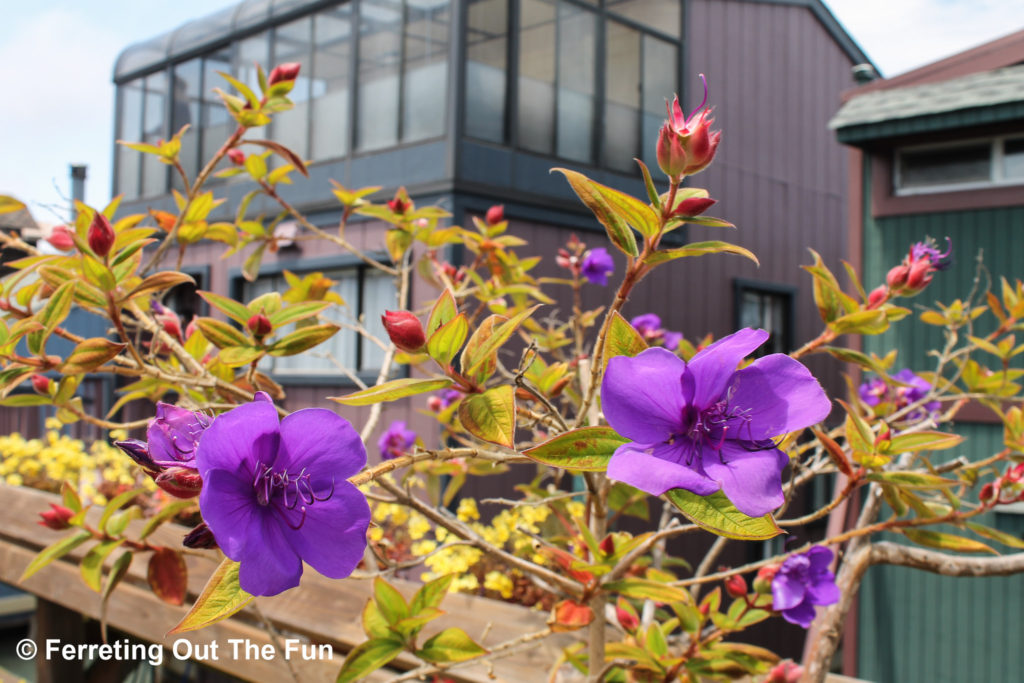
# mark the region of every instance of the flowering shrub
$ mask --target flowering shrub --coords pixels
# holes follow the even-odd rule
[[[621,311],[637,284],[657,267],[684,267],[690,258],[757,258],[746,248],[718,240],[668,247],[662,239],[687,224],[726,228],[730,223],[704,214],[715,202],[706,190],[682,182],[710,165],[723,138],[704,103],[687,117],[674,99],[657,141],[659,180],[640,162],[647,196],[638,199],[568,169],[557,169],[606,233],[599,247],[572,236],[554,258],[564,276],[537,278],[525,241],[510,232],[503,206],[493,207],[467,227],[447,226],[443,209],[418,206],[403,188],[386,200],[372,199],[379,188],[332,187],[342,213],[337,231],[313,224],[281,196],[277,187],[308,171],[301,157],[258,133],[282,110],[301,67],[286,63],[259,77],[259,92],[231,79],[237,94],[220,93],[237,128],[194,178],[178,162],[182,132],[156,145],[123,143],[172,167],[183,182],[176,213],[119,215],[117,199],[102,209],[79,205],[76,220],[50,237],[59,254],[44,254],[15,236],[0,236],[4,247],[22,251],[0,293],[0,402],[7,406],[53,406],[60,424],[83,421],[108,430],[120,449],[71,441],[51,430],[44,441],[0,438],[4,481],[61,490],[62,502],[40,512],[43,527],[72,532],[46,549],[25,571],[26,578],[83,545],[83,579],[107,599],[135,556],[148,556],[150,583],[158,597],[178,605],[186,599],[187,571],[182,549],[154,546],[147,538],[161,524],[199,505],[184,547],[226,556],[175,631],[198,629],[232,615],[256,596],[279,594],[297,585],[305,563],[328,578],[372,579],[362,620],[367,639],[348,654],[337,680],[359,680],[403,653],[420,663],[415,675],[433,676],[521,648],[556,633],[575,633],[561,660],[595,681],[822,678],[837,644],[839,628],[866,567],[881,562],[976,575],[1024,569],[1019,553],[997,566],[955,554],[1022,546],[1021,540],[976,522],[978,514],[1024,498],[1024,418],[1011,359],[1022,351],[1012,335],[1024,322],[1024,284],[1004,282],[1001,290],[924,311],[921,321],[944,328],[947,340],[929,371],[895,370],[895,353],[880,357],[837,345],[839,337],[880,334],[912,313],[897,300],[921,293],[952,256],[926,239],[868,293],[852,268],[847,290],[816,253],[808,266],[822,331],[794,352],[747,360],[769,337],[764,330],[742,329],[714,340],[667,330],[653,313],[626,320]],[[395,308],[384,315],[385,340],[357,321],[349,327],[385,352],[374,383],[345,368],[357,389],[322,406],[289,413],[279,406],[286,390],[261,370],[261,360],[318,351],[342,327],[324,312],[343,304],[323,274],[284,274],[289,289],[242,302],[211,290],[200,293],[214,312],[185,324],[161,301],[169,289],[192,279],[170,263],[201,241],[220,242],[228,254],[246,251],[243,274],[253,280],[264,256],[300,239],[327,241],[395,282]],[[464,591],[533,606],[549,613],[547,629],[484,648],[482,634],[432,626],[449,591]],[[76,392],[84,376],[127,375],[117,406],[156,403],[144,440],[85,410]],[[1005,449],[975,462],[945,455],[963,439],[941,428],[969,399],[985,404],[1005,422]],[[835,530],[771,558],[711,572],[725,544],[768,540],[834,514]],[[809,628],[818,619],[803,668],[741,641],[746,628],[775,616]],[[827,395],[802,360],[825,353],[872,377],[843,400]],[[498,476],[514,467],[533,473],[531,480],[490,501],[490,518],[460,490],[469,477]],[[213,211],[224,201],[205,185],[225,157],[231,162],[215,174],[252,184],[251,193],[220,222]],[[412,400],[438,423],[435,434],[416,433],[402,420],[381,426],[383,403]],[[695,569],[667,554],[667,541],[692,531],[720,537]],[[344,228],[356,214],[376,221],[388,263],[348,242]],[[790,510],[796,491],[828,474],[839,480],[834,500],[810,512]],[[105,317],[112,337],[82,338],[68,320],[73,307]],[[438,293],[423,310],[404,310],[414,274]],[[559,287],[572,299],[568,317],[539,310]],[[398,573],[426,582],[408,601],[387,580]],[[246,210],[257,195],[281,208],[270,224]],[[608,306],[584,310],[583,287],[608,287]],[[857,522],[843,527],[850,498],[865,500]],[[874,540],[883,531],[899,533],[920,549]],[[445,245],[460,245],[467,258],[457,265],[443,259]],[[75,344],[64,357],[47,351],[54,336]],[[645,520],[648,530],[634,533],[618,522],[627,515]],[[375,434],[380,461],[367,465],[366,445]],[[97,526],[84,513],[92,505],[104,506]],[[157,491],[154,506],[139,504],[140,493]],[[148,518],[138,534],[128,522]]]

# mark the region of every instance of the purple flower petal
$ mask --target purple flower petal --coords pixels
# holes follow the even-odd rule
[[[709,477],[719,482],[726,496],[740,512],[752,517],[763,516],[781,505],[785,501],[781,483],[781,473],[789,461],[787,456],[776,448],[753,451],[748,450],[744,443],[726,440],[719,451],[708,449],[703,450],[703,467]]]
[[[345,481],[337,481],[333,495],[328,499],[308,506],[300,530],[285,529],[288,540],[302,558],[321,574],[329,578],[343,578],[351,574],[362,558],[366,543],[365,537],[370,519],[370,511],[364,496],[355,486]]]
[[[832,577],[831,573],[828,573],[826,580],[821,580],[813,582],[807,585],[806,590],[809,601],[817,605],[830,605],[838,602],[840,596],[840,592]]]
[[[804,628],[808,628],[814,620],[816,613],[813,605],[809,602],[804,602],[794,607],[783,610],[782,614],[783,618],[791,623],[798,625]]]
[[[790,609],[804,602],[806,593],[805,585],[800,581],[783,573],[778,573],[772,581],[771,588],[773,599],[773,609],[778,610]]]
[[[239,583],[242,589],[253,595],[275,595],[298,585],[302,574],[302,562],[289,542],[280,522],[272,513],[255,514],[253,522],[245,530],[246,541],[243,549],[238,558],[232,558],[240,562]]]
[[[603,411],[609,424],[622,436],[641,443],[657,443],[666,441],[682,429],[683,397],[679,387],[685,364],[679,357],[663,348],[649,348],[633,358],[621,356],[610,359],[604,376],[601,395]]]
[[[832,550],[825,546],[817,545],[809,549],[805,554],[809,561],[809,568],[812,573],[830,572],[831,564],[834,558],[834,554]]]
[[[203,474],[204,484],[199,497],[203,519],[211,529],[246,529],[254,524],[253,519],[256,509],[253,503],[253,489],[251,477],[242,478],[224,469],[213,469]],[[228,557],[237,561],[242,554],[245,542],[245,535],[213,532],[218,544]]]
[[[740,361],[767,340],[769,335],[765,330],[744,328],[713,343],[693,356],[687,366],[693,376],[695,388],[693,404],[703,410],[719,399],[729,383]]]
[[[700,471],[699,459],[683,448],[686,442],[678,441],[672,445],[665,443],[650,445],[631,443],[618,447],[610,460],[607,472],[608,478],[626,483],[652,495],[658,496],[673,488],[682,488],[699,495],[708,495],[718,490],[719,485]],[[691,464],[686,464],[687,459],[692,460]]]
[[[614,261],[605,248],[601,247],[590,250],[584,257],[581,267],[581,274],[592,284],[607,286],[607,277],[614,272]]]
[[[281,447],[275,466],[296,474],[304,469],[310,472],[328,474],[339,482],[360,471],[366,465],[366,452],[359,435],[350,423],[330,410],[313,408],[297,411],[285,417],[280,423]],[[314,481],[314,488],[319,494],[321,487],[319,481]]]
[[[736,373],[730,387],[730,403],[745,408],[744,414],[730,421],[731,438],[755,441],[781,435],[818,423],[828,415],[831,409],[831,403],[816,380],[804,365],[784,354],[774,354],[759,359]]]
[[[258,462],[271,466],[277,458],[280,439],[278,417],[273,404],[257,401],[239,406],[217,417],[203,435],[197,450],[196,464],[201,476],[205,481],[211,469],[225,469],[234,473],[241,468],[251,480]]]

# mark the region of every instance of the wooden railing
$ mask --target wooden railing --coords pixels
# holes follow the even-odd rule
[[[188,555],[189,597],[184,607],[171,606],[157,599],[146,585],[146,557],[137,558],[109,602],[106,618],[109,625],[140,640],[164,645],[164,660],[174,657],[171,649],[180,637],[199,647],[217,642],[219,659],[202,663],[246,680],[274,682],[297,680],[307,682],[334,681],[347,651],[365,640],[360,615],[369,595],[370,582],[363,580],[330,581],[307,567],[300,586],[279,596],[258,599],[259,614],[251,607],[229,619],[196,632],[168,636],[166,632],[179,621],[216,566],[216,560]],[[0,580],[14,585],[37,552],[70,532],[54,532],[36,524],[37,514],[60,500],[54,495],[29,489],[0,485]],[[427,635],[448,626],[459,626],[475,638],[483,636],[482,645],[489,647],[545,627],[546,614],[515,605],[463,594],[449,594],[440,607],[447,613],[426,628]],[[62,633],[47,634],[56,627],[53,610],[63,608],[96,619],[100,617],[101,597],[82,582],[77,562],[80,552],[48,566],[18,586],[40,598],[35,637],[41,646],[47,637],[67,637]],[[501,681],[531,683],[546,680],[558,655],[559,644],[548,640],[504,658],[454,669],[443,676],[465,682]],[[332,657],[306,661],[295,655],[286,662],[279,652],[273,659],[233,659],[228,639],[245,639],[259,646],[274,644],[260,615],[284,638],[296,638],[305,643],[330,644]],[[387,681],[418,665],[412,656],[401,656],[366,680]],[[177,548],[187,528],[168,524],[150,537],[151,542]],[[57,669],[63,662],[49,662],[37,654],[38,681],[73,681]],[[419,585],[409,581],[391,580],[408,598]]]

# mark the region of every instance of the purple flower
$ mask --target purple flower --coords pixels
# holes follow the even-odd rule
[[[720,489],[741,512],[751,516],[765,515],[784,501],[780,477],[789,457],[776,448],[772,438],[819,422],[830,413],[830,402],[817,381],[803,365],[785,355],[772,353],[737,371],[738,362],[768,339],[768,332],[746,328],[717,341],[695,355],[688,363],[663,348],[649,348],[633,358],[621,356],[610,359],[603,381],[601,399],[607,422],[621,435],[633,441],[617,448],[608,466],[608,476],[656,496],[676,487],[706,496]]]
[[[815,605],[829,605],[838,601],[840,595],[833,573],[829,570],[833,557],[833,552],[824,546],[814,546],[805,553],[792,555],[786,559],[777,572],[771,584],[773,607],[776,611],[781,611],[783,618],[792,623],[808,628],[815,618]]]
[[[647,313],[635,317],[630,320],[630,324],[643,336],[645,340],[649,340],[660,338],[664,332],[661,327],[661,321],[659,315],[652,313]]]
[[[677,351],[683,338],[683,333],[665,330],[663,340],[664,347],[673,352]]]
[[[298,411],[280,420],[267,394],[258,392],[255,400],[218,416],[203,434],[195,459],[204,483],[199,499],[202,516],[226,556],[240,563],[239,585],[252,595],[273,595],[298,585],[305,562],[330,579],[349,576],[364,554],[370,512],[363,494],[345,479],[359,471],[366,463],[365,447],[350,423],[329,410],[312,408]]]
[[[447,389],[441,393],[440,400],[442,409],[450,406],[462,396],[462,393],[454,389]]]
[[[381,456],[385,460],[401,456],[414,447],[417,436],[414,431],[407,429],[405,421],[393,421],[377,441]]]
[[[159,401],[156,407],[156,417],[149,424],[147,430],[147,443],[136,439],[128,439],[114,443],[139,465],[148,472],[155,475],[168,468],[181,468],[196,469],[195,458],[195,449],[201,435],[211,425],[211,418],[200,412],[195,412]]]
[[[591,284],[606,286],[608,276],[613,274],[614,270],[614,261],[605,248],[596,248],[587,252],[582,262],[581,273]]]
[[[924,398],[932,390],[932,385],[906,367],[890,376],[897,384],[891,386],[880,378],[874,378],[860,385],[858,393],[862,401],[868,406],[875,407],[882,403],[892,404],[894,411],[901,409]],[[941,403],[937,401],[929,401],[906,415],[904,419],[915,423],[940,411]]]
[[[946,270],[952,263],[952,250],[951,239],[946,237],[947,247],[946,252],[940,252],[933,238],[928,238],[924,241],[915,243],[911,246],[909,256],[911,262],[926,260],[929,264],[932,270]]]

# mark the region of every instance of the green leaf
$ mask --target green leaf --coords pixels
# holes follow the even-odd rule
[[[691,243],[678,248],[653,252],[645,259],[645,263],[652,266],[680,258],[721,253],[728,253],[743,256],[760,265],[757,257],[749,250],[739,246],[722,241],[707,241],[703,242]]]
[[[225,366],[231,368],[240,367],[251,363],[259,359],[265,354],[265,350],[254,346],[237,346],[222,349],[218,355],[219,361]]]
[[[690,599],[688,593],[681,588],[648,579],[636,578],[629,578],[603,584],[605,590],[621,594],[627,597],[644,600],[648,599],[665,603],[687,603]]]
[[[427,348],[429,356],[446,368],[455,357],[465,341],[469,330],[469,324],[464,314],[459,314],[437,330],[430,336],[427,342]]]
[[[163,271],[148,276],[138,285],[123,297],[123,301],[129,299],[135,296],[152,292],[165,290],[182,283],[186,282],[195,284],[194,278],[184,273],[176,271]]]
[[[61,488],[62,502],[64,506],[76,513],[81,512],[83,508],[81,499],[74,486],[67,481],[63,481]]]
[[[46,405],[51,405],[52,399],[48,396],[44,396],[36,394],[27,394],[14,394],[0,400],[0,405],[8,407],[28,407]]]
[[[362,613],[362,624],[365,632],[369,638],[387,638],[392,636],[387,622],[373,599],[368,599],[366,604]]]
[[[635,159],[641,170],[645,185],[645,188],[652,206],[656,212],[661,212],[661,201],[648,168],[641,160]]]
[[[865,310],[843,315],[828,324],[829,329],[837,335],[852,333],[868,335],[880,334],[889,328],[889,320],[884,310]]]
[[[259,245],[246,259],[242,268],[243,277],[250,282],[255,281],[258,276],[263,254],[268,243],[264,242]]]
[[[80,570],[83,579],[87,586],[98,593],[101,591],[102,567],[105,560],[115,549],[125,542],[125,539],[117,539],[99,543],[91,549],[81,561]]]
[[[218,348],[223,348],[250,345],[251,341],[240,331],[228,323],[208,317],[195,318],[196,324],[205,337]]]
[[[0,214],[10,213],[26,209],[26,205],[20,201],[12,197],[5,195],[0,195]]]
[[[415,615],[427,608],[437,608],[447,594],[452,582],[455,578],[455,574],[447,574],[424,584],[416,593],[413,597],[410,604],[410,612]]]
[[[429,339],[439,328],[446,324],[458,314],[457,306],[451,290],[445,289],[445,291],[439,296],[431,310],[425,332]]]
[[[942,450],[955,447],[963,442],[964,438],[960,435],[933,431],[923,431],[907,434],[902,434],[892,438],[886,451],[891,454],[924,450]]]
[[[231,616],[240,610],[254,598],[240,588],[238,580],[239,563],[225,558],[215,571],[188,613],[168,634],[181,633],[200,629]]]
[[[229,74],[225,72],[218,71],[217,73],[221,76],[244,97],[252,109],[258,110],[260,105],[259,100],[250,88],[246,85]]]
[[[580,471],[605,471],[615,450],[629,440],[617,434],[610,426],[593,426],[580,428],[563,433],[543,443],[526,450],[522,454],[545,465]]]
[[[602,355],[604,366],[614,356],[625,356],[632,357],[647,349],[648,345],[641,335],[618,311],[614,311],[607,330]]]
[[[638,255],[639,251],[632,231],[623,219],[610,206],[596,186],[599,185],[582,174],[564,168],[555,168],[551,170],[563,173],[573,190],[581,200],[594,214],[597,219],[605,228],[611,242],[621,251],[626,254],[634,257]]]
[[[140,533],[140,540],[144,540],[154,532],[159,526],[175,517],[179,513],[186,509],[190,508],[196,504],[194,500],[180,500],[171,503],[162,508],[158,513],[146,521]]]
[[[409,616],[409,608],[404,598],[399,591],[380,577],[375,577],[373,584],[373,592],[375,603],[388,624],[392,625]]]
[[[346,405],[371,405],[377,403],[393,401],[402,398],[445,388],[451,386],[452,380],[445,378],[424,379],[416,378],[400,378],[341,397],[327,397],[331,400]]]
[[[53,331],[68,315],[73,302],[76,280],[69,280],[55,290],[43,308],[35,317],[38,322],[43,325],[43,329],[29,333],[28,338],[28,344],[30,352],[37,354],[41,353],[46,340]]]
[[[945,550],[950,550],[958,552],[982,552],[998,555],[998,553],[986,544],[967,538],[946,533],[923,529],[908,528],[903,530],[904,535],[913,542],[925,546]]]
[[[658,234],[660,230],[660,217],[651,207],[642,201],[620,191],[590,180],[591,186],[597,190],[610,208],[614,212],[629,225],[645,236],[652,237]]]
[[[84,340],[76,346],[61,367],[61,371],[68,375],[81,374],[91,372],[115,357],[126,348],[126,344],[114,342],[105,338],[98,337]]]
[[[271,356],[291,356],[313,348],[330,338],[341,328],[333,322],[303,327],[281,338],[271,345],[268,350]]]
[[[881,364],[864,353],[851,349],[841,347],[825,346],[822,349],[841,361],[855,364],[881,375],[886,375],[885,369]]]
[[[435,607],[427,607],[415,615],[407,617],[396,622],[393,628],[399,634],[404,637],[415,635],[428,623],[445,614],[445,612]]]
[[[416,655],[425,660],[435,663],[465,661],[481,655],[486,654],[486,650],[471,639],[462,629],[453,627],[444,630],[427,640],[421,649],[417,651]]]
[[[97,528],[102,532],[106,532],[107,522],[114,513],[130,501],[145,491],[141,487],[123,492],[109,501],[105,507],[98,523]]]
[[[923,489],[945,488],[958,485],[960,482],[931,474],[905,471],[885,471],[881,472],[872,472],[866,475],[866,479],[891,484],[902,488]]]
[[[966,522],[966,526],[973,531],[984,537],[1010,547],[1020,549],[1024,549],[1024,540],[1012,534],[980,524],[970,522]]]
[[[203,298],[206,302],[232,319],[242,325],[246,325],[251,315],[245,305],[232,299],[220,295],[213,292],[203,291],[198,291],[198,295]]]
[[[274,327],[278,327],[286,325],[318,315],[322,311],[331,305],[331,302],[325,301],[312,301],[291,305],[267,316],[269,320]]]
[[[23,582],[45,566],[62,557],[93,537],[89,531],[79,530],[74,534],[61,539],[41,551],[28,565],[20,578],[19,583]]]
[[[387,664],[404,649],[404,644],[397,639],[385,638],[375,638],[362,643],[349,652],[336,679],[337,683],[348,683],[366,678],[372,672]]]
[[[121,554],[114,562],[109,573],[101,594],[102,600],[101,606],[102,620],[105,624],[106,606],[113,589],[117,586],[127,573],[133,559],[134,553],[129,550]]]
[[[842,291],[834,275],[824,264],[819,254],[812,249],[810,250],[815,262],[809,266],[801,266],[813,276],[813,296],[821,317],[826,324],[833,322],[845,313],[850,313],[860,310],[857,302]]]
[[[489,389],[483,393],[467,395],[459,404],[458,409],[459,419],[464,428],[479,439],[514,449],[515,411],[514,388],[508,384]]]
[[[783,533],[770,514],[755,518],[750,517],[737,510],[721,490],[703,498],[686,490],[677,488],[666,492],[665,496],[690,521],[707,530],[718,535],[740,540],[765,540]]]
[[[461,362],[464,374],[472,374],[492,356],[511,336],[524,320],[530,316],[540,305],[536,305],[522,311],[499,325],[497,319],[503,316],[491,316],[488,320],[493,320],[493,331],[488,335],[481,331],[485,330],[485,324],[481,325],[468,342],[461,358]]]

